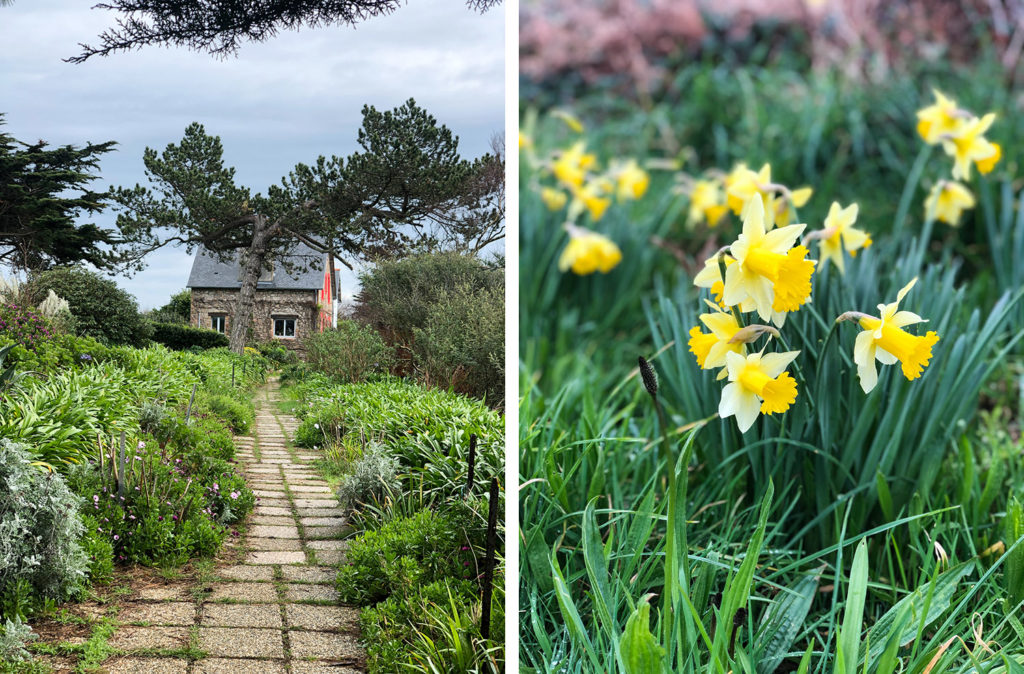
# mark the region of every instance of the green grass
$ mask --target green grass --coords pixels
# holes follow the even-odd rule
[[[687,205],[667,171],[654,172],[648,195],[633,204],[613,206],[599,223],[583,222],[619,243],[624,259],[610,274],[581,277],[558,272],[564,214],[548,212],[534,189],[547,180],[525,168],[521,176],[520,271],[520,659],[529,672],[774,672],[781,664],[801,672],[1016,672],[1024,652],[1024,626],[1017,614],[1024,570],[1024,517],[1009,497],[1024,488],[1020,437],[1024,256],[1024,213],[1012,158],[971,187],[980,202],[958,229],[923,221],[924,188],[949,169],[940,152],[922,153],[913,115],[935,84],[978,112],[1000,111],[995,133],[1005,149],[1018,146],[1024,125],[1009,112],[1011,96],[988,65],[957,72],[938,70],[895,76],[883,86],[858,87],[835,76],[765,68],[696,64],[679,69],[675,83],[645,107],[595,90],[572,107],[587,125],[586,144],[602,161],[621,156],[674,161],[688,172],[771,161],[775,180],[816,190],[798,220],[818,228],[832,200],[861,204],[857,226],[869,230],[876,244],[849,262],[846,277],[819,268],[811,302],[787,320],[782,337],[801,352],[799,401],[785,415],[760,419],[747,435],[715,416],[723,384],[697,368],[686,342],[703,303],[674,257],[649,242],[653,235],[672,241],[693,258],[711,235],[723,246],[739,232],[735,221],[713,232],[683,227]],[[894,366],[881,368],[878,388],[864,395],[851,360],[857,326],[832,323],[845,310],[872,311],[916,275],[920,281],[901,307],[921,314],[942,337],[922,378],[907,382]],[[576,140],[562,122],[535,113],[526,102],[523,126],[539,155]],[[650,359],[659,373],[663,423],[637,377],[637,356]],[[978,629],[991,652],[975,644]]]

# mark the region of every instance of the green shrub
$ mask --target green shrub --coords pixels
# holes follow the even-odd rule
[[[79,541],[84,528],[78,514],[79,498],[73,494],[59,474],[44,472],[31,464],[31,456],[22,446],[0,439],[0,595],[15,593],[23,597],[14,606],[8,605],[3,610],[3,619],[23,618],[32,611],[35,600],[46,598],[66,600],[80,587],[86,576],[88,561]],[[28,589],[30,595],[24,599],[24,592],[16,586]]]
[[[377,530],[365,532],[353,540],[346,553],[347,563],[341,567],[336,584],[341,600],[364,605],[378,602],[393,594],[403,595],[416,586],[433,582],[444,578],[470,580],[476,572],[471,566],[472,552],[465,546],[462,534],[447,517],[429,510],[422,510],[410,517],[393,520]]]
[[[50,290],[68,301],[80,335],[87,335],[107,344],[146,345],[152,334],[152,329],[139,313],[137,303],[131,295],[117,287],[115,282],[83,268],[67,267],[45,271],[29,280],[29,291],[36,302],[43,301]]]
[[[186,325],[162,322],[152,322],[153,334],[151,339],[174,350],[183,350],[195,348],[204,349],[227,347],[229,343],[228,336],[214,330],[194,327]]]
[[[22,347],[33,352],[39,344],[45,341],[54,333],[48,321],[38,310],[31,307],[12,304],[0,305],[0,333]]]
[[[388,332],[398,343],[409,344],[412,340],[415,329],[426,325],[431,306],[437,303],[441,296],[467,286],[470,290],[503,288],[504,284],[503,274],[474,257],[452,253],[432,253],[417,255],[399,260],[378,262],[372,269],[360,276],[361,290],[358,300],[357,313],[377,327]]]
[[[113,547],[108,537],[100,531],[102,527],[92,516],[82,514],[82,519],[84,534],[81,540],[82,547],[89,561],[88,578],[91,583],[108,583],[113,576],[113,558],[114,554]]]
[[[306,338],[307,360],[311,367],[341,381],[348,382],[363,381],[369,373],[387,371],[393,359],[392,351],[373,328],[350,320],[340,320],[336,329],[315,333]]]
[[[26,642],[38,638],[29,625],[25,624],[18,617],[13,620],[7,618],[0,626],[0,666],[9,663],[21,662],[31,660],[31,654],[24,647]]]
[[[217,394],[210,396],[206,403],[210,410],[216,415],[228,423],[233,431],[238,434],[246,434],[254,421],[255,414],[251,404],[247,405],[229,396]]]
[[[442,293],[428,309],[423,327],[414,329],[414,350],[418,367],[426,372],[432,384],[477,396],[485,397],[491,405],[499,405],[504,398],[505,318],[504,291],[502,287],[473,288],[469,285],[460,285]]]
[[[262,356],[276,363],[287,365],[298,363],[298,357],[295,352],[283,346],[278,342],[272,341],[255,343],[255,348]]]

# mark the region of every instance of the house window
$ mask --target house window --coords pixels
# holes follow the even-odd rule
[[[211,314],[210,316],[212,329],[223,334],[226,332],[226,314]]]
[[[290,318],[282,318],[273,318],[274,328],[274,337],[287,339],[295,337],[295,326],[296,320],[294,317]]]

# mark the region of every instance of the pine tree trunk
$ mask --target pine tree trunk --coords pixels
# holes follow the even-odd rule
[[[256,216],[254,225],[252,242],[244,257],[244,263],[241,288],[233,316],[229,341],[230,350],[239,354],[243,353],[246,341],[247,332],[252,320],[258,281],[262,273],[273,228],[267,221],[266,216]]]

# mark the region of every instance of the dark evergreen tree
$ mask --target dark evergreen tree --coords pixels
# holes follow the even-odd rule
[[[87,262],[101,269],[111,268],[118,262],[114,249],[121,241],[117,232],[91,224],[80,224],[75,221],[84,214],[95,215],[105,208],[108,193],[89,190],[87,185],[95,179],[100,157],[114,148],[114,141],[80,147],[69,145],[53,148],[43,141],[31,144],[20,141],[0,130],[0,263],[24,270],[36,271],[59,265]]]
[[[234,54],[244,42],[262,42],[275,36],[279,31],[340,25],[353,26],[362,21],[377,16],[390,14],[406,3],[402,0],[270,0],[259,2],[248,0],[114,0],[94,7],[118,12],[116,26],[99,35],[99,46],[81,45],[83,52],[67,61],[82,62],[90,57],[135,49],[150,45],[179,46],[216,55]],[[501,0],[465,0],[467,6],[478,11],[484,11],[498,4]]]

